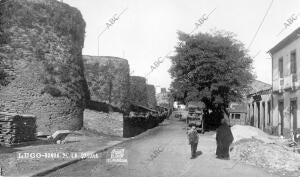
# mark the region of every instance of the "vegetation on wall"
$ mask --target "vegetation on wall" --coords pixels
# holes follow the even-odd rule
[[[103,56],[99,57],[91,56],[83,56],[84,61],[85,65],[85,75],[91,95],[91,99],[94,101],[103,102],[110,104],[121,109],[125,111],[128,105],[129,93],[129,66],[127,60],[116,57]]]
[[[4,10],[4,3],[7,3],[6,0],[2,1],[1,0],[0,7],[0,47],[3,44],[7,44],[9,41],[9,36],[8,32],[5,32],[3,28],[1,27],[5,25],[5,22],[3,14]],[[1,87],[7,85],[8,83],[8,79],[7,81],[8,76],[9,76],[7,72],[5,72],[4,67],[5,69],[4,65],[5,65],[3,61],[4,57],[5,57],[1,51],[1,47],[0,50],[0,90],[1,88]]]
[[[83,124],[83,113],[88,97],[88,89],[84,74],[84,69],[82,57],[82,50],[84,42],[85,23],[79,10],[57,0],[0,0],[1,23],[0,30],[0,54],[1,58],[0,63],[0,111],[14,112],[24,114],[31,114],[36,115],[37,119],[38,130],[49,133],[61,129],[79,130]]]
[[[0,45],[7,44],[12,36],[15,28],[17,28],[26,31],[24,33],[30,37],[30,43],[27,47],[22,44],[8,44],[14,49],[31,47],[32,52],[35,56],[34,58],[43,65],[43,70],[46,71],[39,76],[45,86],[41,93],[48,93],[53,96],[64,96],[70,94],[61,94],[60,87],[63,83],[66,85],[71,82],[80,82],[88,88],[84,78],[79,81],[73,78],[80,78],[79,76],[83,74],[83,65],[81,53],[84,44],[85,24],[80,11],[66,4],[56,1],[48,0],[36,2],[32,1],[6,0],[1,2],[1,19],[0,40]],[[0,66],[0,84],[7,84],[5,78],[9,77]],[[11,56],[8,60],[18,59],[23,56]],[[5,51],[0,48],[0,53],[10,53],[13,51]],[[90,96],[87,90],[86,97]]]
[[[90,87],[95,95],[96,96],[105,100],[109,103],[111,103],[112,95],[113,81],[114,77],[113,72],[115,69],[113,63],[112,64],[109,60],[107,63],[103,65],[99,65],[99,63],[98,63],[91,65],[88,66],[90,71],[98,71],[102,74],[96,74],[92,76],[94,77],[90,77],[90,81],[88,81],[90,86]],[[97,83],[98,84],[93,84],[93,83]],[[107,93],[108,94],[103,94],[103,93]],[[90,73],[88,74],[93,74],[91,73]]]
[[[78,47],[82,48],[83,46],[85,30],[85,23],[80,12],[74,8],[64,3],[60,3],[56,1],[45,1],[45,3],[35,3],[26,1],[12,0],[5,0],[1,5],[1,16],[3,17],[2,21],[4,25],[9,26],[12,24],[15,24],[22,27],[30,28],[34,28],[38,26],[46,26],[53,27],[58,35],[64,36],[71,35],[73,40],[78,42],[79,46]]]

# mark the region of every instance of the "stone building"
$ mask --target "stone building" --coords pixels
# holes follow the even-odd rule
[[[246,123],[247,110],[246,103],[244,102],[232,102],[231,104],[230,102],[229,108],[227,110],[229,115],[228,116],[230,124],[231,125],[245,125]]]
[[[129,102],[129,90],[130,86],[129,73],[129,65],[127,60],[122,58],[107,56],[88,56],[83,56],[85,71],[85,75],[90,92],[91,100],[101,102],[107,103],[113,106],[117,107],[121,109],[127,109]]]
[[[272,125],[273,121],[272,116],[272,94],[271,85],[268,84],[257,80],[254,80],[251,84],[251,88],[249,93],[248,93],[246,99],[247,97],[246,105],[247,103],[247,115],[246,124],[249,125],[262,129],[262,130],[270,133],[274,133],[272,129]]]
[[[289,135],[290,132],[300,128],[300,113],[298,108],[300,104],[300,91],[299,87],[300,69],[300,35],[300,27],[290,34],[269,50],[269,52],[272,58],[272,80],[273,102],[273,126],[277,127],[277,133],[280,135]]]
[[[162,106],[167,108],[171,108],[173,107],[173,103],[170,99],[170,95],[169,92],[167,92],[166,88],[161,88],[161,92],[156,94],[157,105]]]

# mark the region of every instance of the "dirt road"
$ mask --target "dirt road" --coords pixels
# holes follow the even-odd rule
[[[242,163],[229,160],[220,160],[215,158],[215,149],[216,147],[214,138],[212,136],[213,132],[209,132],[203,135],[201,133],[198,148],[198,157],[195,159],[190,159],[190,147],[188,146],[185,131],[185,123],[177,120],[168,120],[162,125],[147,132],[135,139],[120,145],[111,149],[106,152],[77,163],[59,170],[48,175],[49,176],[79,176],[118,177],[185,177],[183,176],[192,177],[270,177],[275,176],[268,173],[263,169],[242,164]]]

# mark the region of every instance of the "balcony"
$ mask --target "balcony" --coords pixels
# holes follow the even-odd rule
[[[299,82],[297,80],[297,76],[296,74],[292,74],[284,78],[285,82],[284,80],[284,90],[296,90],[299,86]]]
[[[292,88],[292,75],[288,75],[290,76],[287,76],[283,79],[285,80],[284,85],[284,90],[288,90]]]
[[[280,78],[274,82],[273,85],[273,92],[276,93],[282,93],[284,88],[284,79],[282,78]]]

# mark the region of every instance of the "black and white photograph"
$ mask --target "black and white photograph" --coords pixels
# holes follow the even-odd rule
[[[0,177],[204,177],[300,177],[300,0],[0,0]]]

